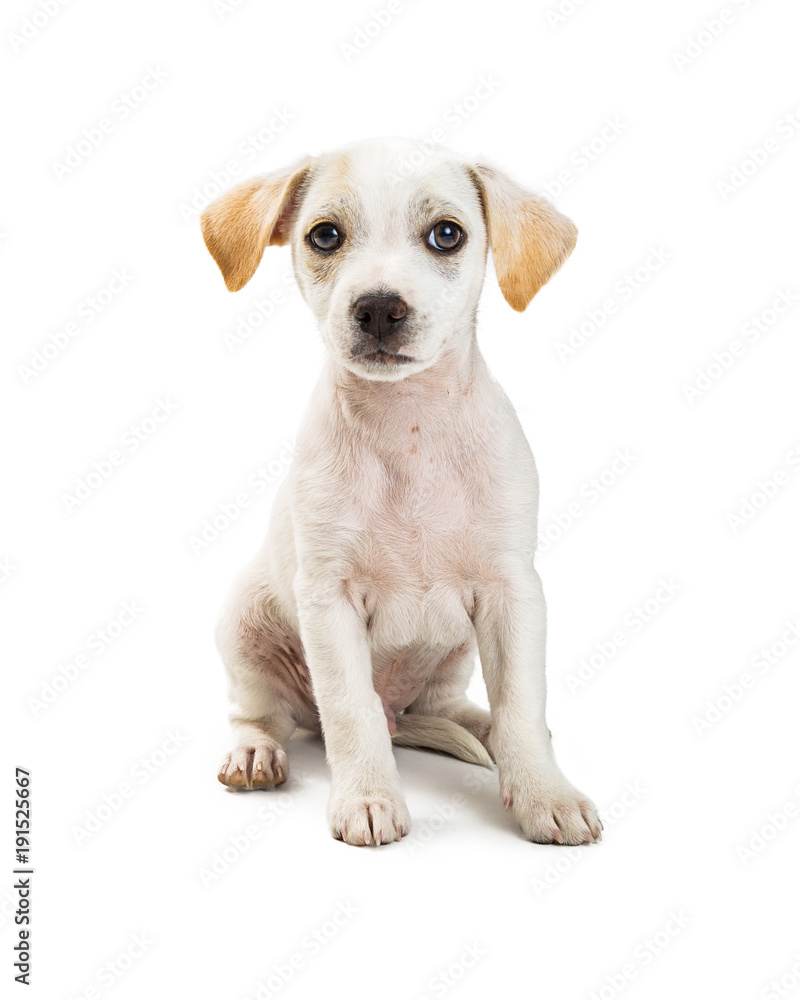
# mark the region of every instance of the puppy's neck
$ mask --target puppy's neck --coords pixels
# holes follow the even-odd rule
[[[365,432],[370,436],[381,430],[383,440],[392,440],[386,429],[436,424],[444,433],[463,419],[463,411],[487,370],[473,334],[467,343],[446,351],[435,363],[425,370],[392,382],[368,380],[353,373],[330,357],[329,370],[335,405],[342,418],[353,430]]]

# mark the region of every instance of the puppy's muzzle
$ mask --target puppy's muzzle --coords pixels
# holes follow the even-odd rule
[[[399,351],[408,335],[406,323],[409,311],[409,307],[403,298],[396,294],[376,293],[369,293],[359,297],[353,305],[353,316],[357,327],[360,332],[357,350],[359,354],[367,356],[377,356],[384,355],[400,357]]]

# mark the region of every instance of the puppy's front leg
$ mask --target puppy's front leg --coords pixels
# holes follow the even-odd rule
[[[600,837],[602,827],[593,804],[566,779],[556,763],[545,717],[546,686],[545,675],[546,608],[540,578],[529,566],[520,565],[505,579],[477,588],[474,621],[491,710],[490,745],[499,769],[501,795],[505,808],[511,807],[526,837],[538,843],[583,844]]]
[[[302,641],[320,716],[332,780],[328,817],[333,836],[354,845],[378,845],[398,840],[410,830],[410,816],[403,800],[386,717],[379,697],[374,688],[365,614],[348,599],[338,581],[323,583],[318,579],[299,577],[295,586]]]

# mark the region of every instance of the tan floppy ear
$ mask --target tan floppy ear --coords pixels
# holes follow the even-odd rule
[[[523,311],[535,295],[566,260],[576,243],[577,229],[572,221],[557,211],[548,201],[525,190],[501,172],[487,166],[474,166],[474,176],[482,197],[488,226],[490,244],[499,285],[508,303],[517,311]]]
[[[201,228],[206,245],[221,270],[227,289],[237,291],[244,287],[256,271],[267,245],[284,245],[288,238],[288,226],[300,184],[306,177],[310,168],[310,161],[306,160],[291,168],[243,183],[210,205],[201,215]]]

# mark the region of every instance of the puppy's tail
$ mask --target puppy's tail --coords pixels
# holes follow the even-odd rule
[[[432,749],[443,752],[465,761],[490,768],[494,766],[492,759],[483,744],[472,734],[452,720],[440,717],[403,713],[396,717],[397,729],[392,738],[394,744],[406,747]]]

